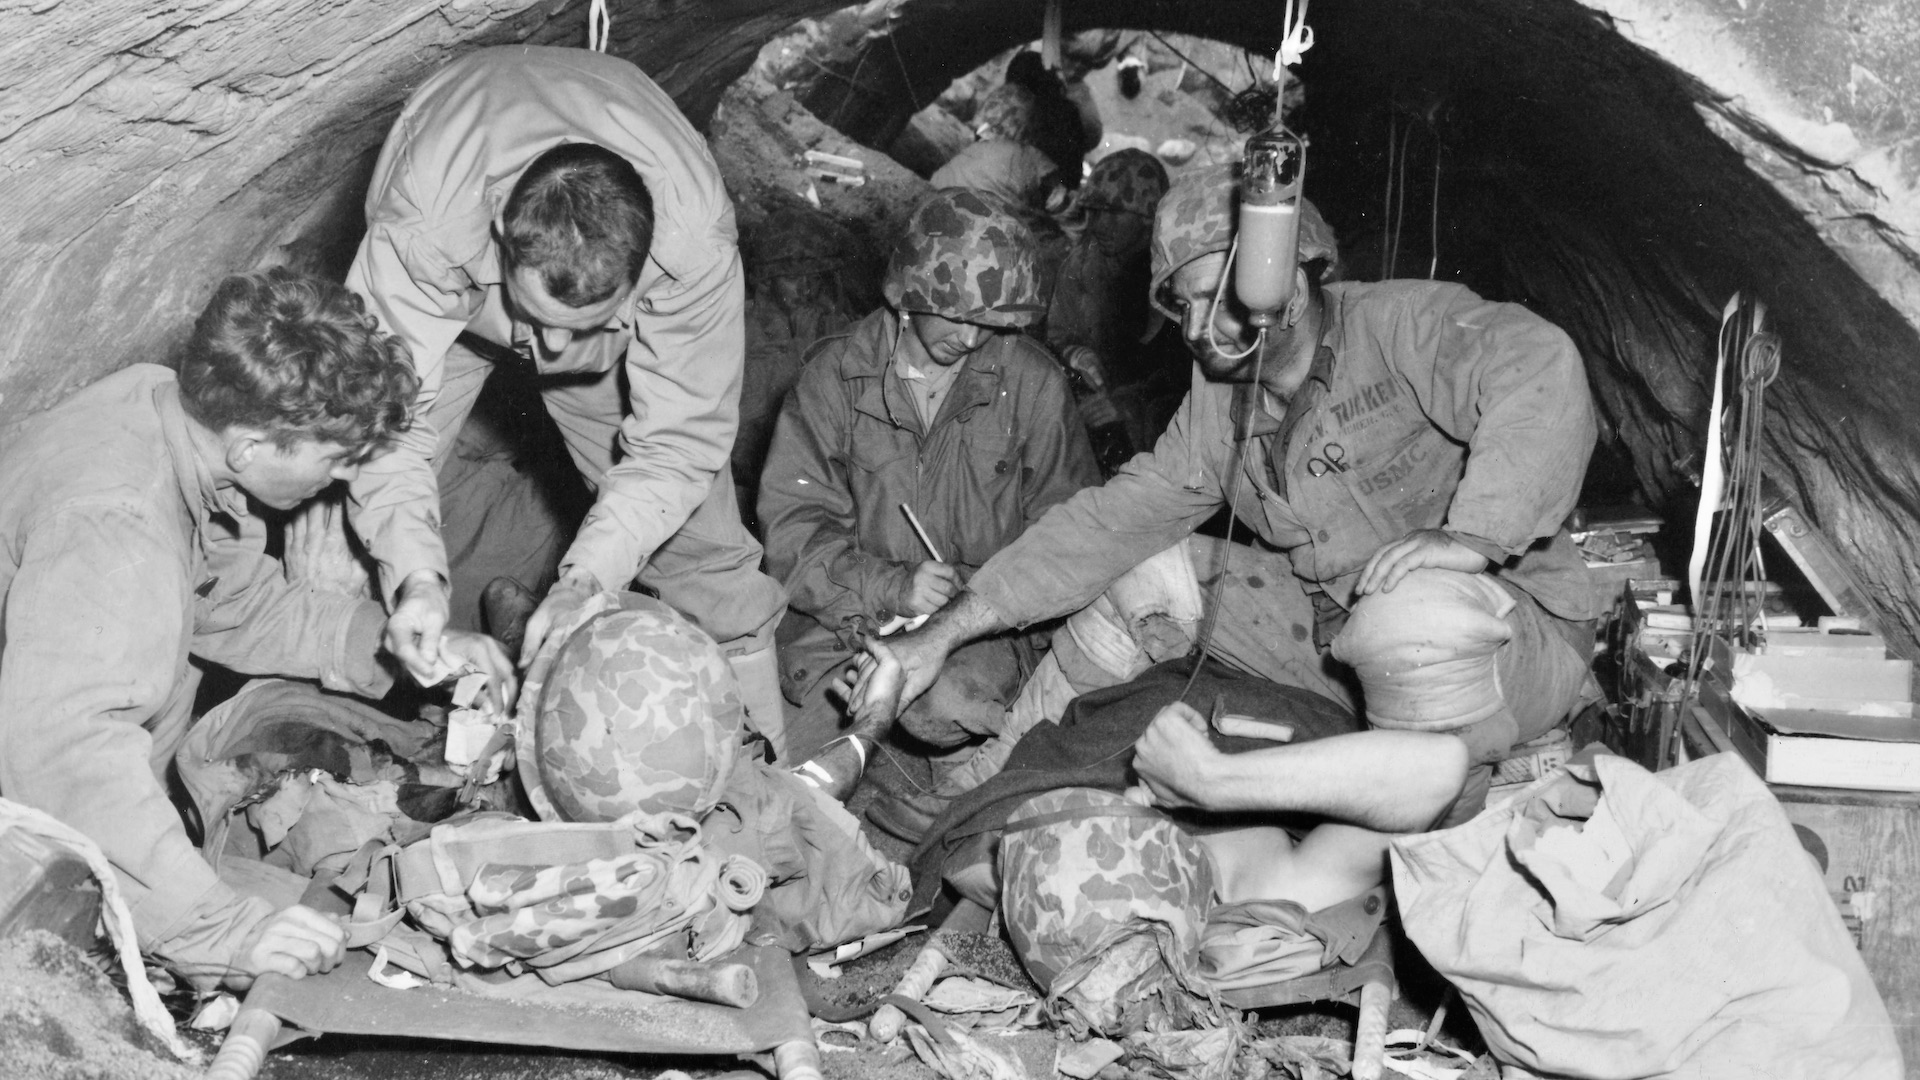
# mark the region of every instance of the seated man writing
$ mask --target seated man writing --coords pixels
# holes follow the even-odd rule
[[[952,597],[969,574],[1054,506],[1098,477],[1064,374],[1040,345],[1016,332],[1041,315],[1034,253],[1028,231],[989,199],[968,190],[937,192],[916,208],[884,278],[886,306],[868,315],[847,334],[818,344],[777,424],[761,485],[758,511],[765,528],[769,567],[788,589],[792,609],[779,634],[786,692],[800,713],[788,726],[790,760],[803,761],[839,734],[840,705],[825,695],[832,677],[854,653],[860,640],[896,617],[930,614]],[[954,663],[901,718],[910,733],[935,746],[950,747],[995,730],[1032,663],[1021,635],[981,634],[981,640],[954,651]],[[903,506],[909,507],[926,535],[918,535]]]
[[[915,632],[871,645],[852,699],[861,726],[882,727],[929,686],[959,643],[1083,608],[1134,565],[1180,540],[1224,506],[1287,559],[1291,577],[1225,575],[1213,640],[1249,640],[1225,623],[1256,609],[1267,630],[1228,659],[1251,673],[1311,689],[1325,649],[1359,681],[1369,730],[1230,756],[1215,751],[1190,708],[1165,708],[1137,745],[1136,772],[1157,802],[1223,811],[1308,813],[1328,820],[1293,853],[1326,881],[1323,895],[1358,892],[1381,878],[1387,834],[1461,822],[1483,804],[1493,761],[1563,721],[1587,696],[1592,597],[1583,561],[1560,526],[1575,499],[1597,431],[1580,357],[1565,333],[1517,305],[1488,302],[1458,285],[1421,281],[1319,285],[1312,264],[1293,271],[1294,288],[1275,326],[1260,338],[1232,294],[1216,305],[1234,229],[1234,178],[1224,166],[1187,173],[1162,202],[1155,223],[1152,303],[1181,323],[1200,372],[1166,435],[1102,487],[1081,492],[989,561],[961,595]],[[1249,891],[1285,897],[1279,862],[1252,842],[1222,872]]]
[[[284,513],[338,481],[352,479],[363,460],[405,428],[418,384],[404,351],[343,287],[283,270],[231,277],[220,285],[195,326],[179,371],[138,363],[92,384],[21,427],[0,460],[0,796],[43,810],[95,840],[118,872],[142,948],[202,986],[244,986],[265,971],[296,977],[332,968],[342,958],[343,930],[330,919],[297,904],[275,911],[267,901],[238,895],[200,858],[166,792],[164,772],[192,722],[199,657],[245,673],[313,678],[332,689],[378,696],[392,680],[376,659],[384,617],[379,605],[307,587],[264,554],[267,528],[253,503]],[[484,669],[510,696],[512,665],[490,638],[449,633],[453,659]]]

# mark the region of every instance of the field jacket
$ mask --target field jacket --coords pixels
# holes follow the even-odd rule
[[[190,841],[166,789],[164,772],[188,729],[200,673],[190,655],[246,673],[316,678],[330,689],[380,696],[391,678],[375,660],[384,619],[377,604],[294,586],[265,552],[266,526],[236,489],[218,486],[194,449],[173,371],[142,363],[108,376],[20,427],[0,458],[0,795],[41,809],[95,839],[118,872],[142,948],[190,968],[228,963],[241,939],[269,912],[263,900],[243,900],[220,881]]]
[[[378,159],[365,204],[368,227],[346,281],[409,349],[422,382],[414,424],[391,452],[369,463],[353,486],[353,525],[381,566],[381,584],[389,600],[404,577],[423,568],[447,576],[431,457],[442,434],[432,420],[446,353],[462,331],[526,353],[525,328],[517,330],[504,305],[502,259],[492,230],[517,179],[534,158],[561,143],[590,141],[619,154],[635,166],[652,196],[655,220],[649,256],[630,301],[605,330],[580,335],[555,361],[537,363],[539,374],[603,373],[624,362],[630,393],[619,427],[619,459],[599,485],[598,497],[561,565],[590,570],[603,588],[621,588],[701,503],[734,444],[744,351],[744,289],[734,212],[704,139],[660,88],[627,61],[577,48],[510,46],[476,51],[427,78],[404,107]]]
[[[1189,395],[1153,452],[1136,457],[1103,487],[1082,492],[994,557],[969,582],[1005,622],[1018,627],[1084,607],[1124,571],[1187,535],[1222,508],[1232,472],[1241,473],[1234,509],[1240,523],[1287,556],[1306,589],[1348,609],[1361,571],[1375,551],[1417,529],[1444,528],[1491,558],[1490,571],[1513,582],[1558,617],[1582,621],[1596,614],[1584,562],[1561,526],[1576,500],[1597,432],[1580,354],[1564,332],[1518,305],[1490,302],[1457,285],[1416,281],[1327,286],[1327,327],[1309,379],[1282,412],[1256,400],[1250,387],[1208,381],[1196,371]],[[1252,408],[1249,439],[1236,445],[1236,419]]]

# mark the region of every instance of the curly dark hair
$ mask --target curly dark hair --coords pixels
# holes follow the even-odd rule
[[[539,155],[516,182],[503,210],[501,243],[509,266],[535,271],[551,297],[573,308],[601,302],[637,281],[649,252],[654,224],[652,195],[630,162],[612,151],[591,143],[562,144]]]
[[[192,418],[218,433],[239,425],[264,430],[274,445],[285,451],[303,439],[338,443],[364,458],[382,449],[409,426],[419,382],[404,344],[381,331],[360,298],[342,285],[285,268],[233,275],[222,281],[198,319],[178,368],[182,405]]]

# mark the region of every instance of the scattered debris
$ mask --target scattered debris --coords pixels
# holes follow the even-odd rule
[[[139,1024],[118,988],[77,948],[46,931],[32,930],[0,942],[0,1074],[9,1077],[86,1077],[90,1080],[196,1080],[200,1071],[176,1062],[162,1045]]]

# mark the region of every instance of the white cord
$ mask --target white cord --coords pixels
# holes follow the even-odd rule
[[[1264,327],[1260,329],[1253,344],[1239,353],[1228,353],[1220,344],[1217,338],[1217,316],[1223,303],[1227,285],[1237,253],[1239,238],[1237,234],[1230,247],[1227,260],[1218,283],[1212,304],[1207,313],[1207,343],[1212,352],[1222,359],[1233,361],[1241,360],[1257,351],[1263,345],[1266,332]]]
[[[1283,20],[1284,36],[1276,56],[1274,77],[1277,85],[1284,90],[1285,82],[1284,69],[1299,64],[1305,52],[1313,47],[1315,40],[1313,30],[1305,24],[1308,0],[1300,0],[1297,19],[1295,13],[1293,0],[1287,0]]]
[[[611,29],[611,19],[606,0],[590,0],[588,23],[588,48],[593,51],[603,53],[607,50]]]

